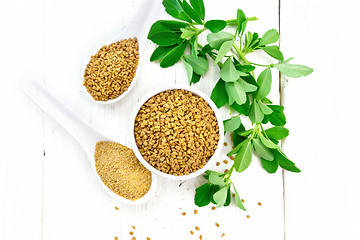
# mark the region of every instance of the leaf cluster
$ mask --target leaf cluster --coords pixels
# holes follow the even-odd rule
[[[148,38],[158,46],[154,51],[150,60],[159,62],[161,67],[166,68],[172,66],[179,61],[183,63],[190,85],[198,82],[211,65],[219,67],[220,76],[211,93],[211,98],[218,108],[228,106],[232,115],[237,112],[238,114],[224,121],[225,132],[232,133],[234,149],[229,152],[227,156],[234,156],[234,163],[229,171],[225,173],[219,173],[208,170],[204,176],[208,182],[196,189],[195,202],[199,207],[212,203],[222,207],[230,204],[232,198],[230,192],[233,191],[235,195],[234,201],[239,208],[245,209],[235,188],[231,181],[231,174],[235,171],[240,173],[248,168],[252,160],[253,154],[257,155],[264,169],[269,173],[275,173],[279,167],[292,172],[300,172],[293,162],[280,150],[279,142],[288,136],[289,130],[284,127],[286,120],[283,106],[273,104],[268,97],[271,90],[272,80],[272,70],[276,69],[286,76],[296,78],[309,75],[313,70],[307,66],[289,63],[293,58],[285,59],[277,43],[280,36],[276,29],[270,29],[261,36],[257,33],[246,30],[249,22],[258,19],[254,17],[247,17],[243,11],[238,9],[235,19],[223,20],[216,19],[205,21],[205,8],[203,0],[162,0],[165,11],[176,20],[160,20],[154,23],[149,31]],[[273,63],[269,64],[254,63],[247,60],[246,55],[258,51],[263,51],[273,59]],[[246,129],[242,122],[241,116],[249,118],[252,123],[252,129]],[[201,33],[206,33],[206,43],[201,45],[197,39]],[[254,70],[258,67],[263,68],[259,75],[255,77]],[[271,125],[265,130],[263,125]]]

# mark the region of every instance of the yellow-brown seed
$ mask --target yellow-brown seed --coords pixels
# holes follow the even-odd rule
[[[115,193],[120,196],[130,200],[135,200],[144,196],[150,189],[152,180],[150,171],[145,168],[138,160],[132,150],[116,142],[104,141],[96,142],[95,153],[95,165],[97,173],[104,184]]]
[[[202,240],[202,235],[199,235],[199,239]]]
[[[219,223],[215,223],[216,226],[219,227],[220,227]]]
[[[220,137],[218,123],[213,110],[203,98],[186,90],[180,89],[174,89],[162,92],[150,98],[140,109],[135,119],[134,132],[136,143],[139,150],[146,161],[155,168],[165,173],[178,176],[187,175],[204,167],[217,148],[218,141]]]
[[[136,237],[132,237],[132,240],[136,240]]]
[[[131,227],[135,230],[137,228],[134,226]]]
[[[246,201],[243,199],[241,199],[242,203],[244,203]]]
[[[129,234],[132,235],[135,233],[131,231],[130,230]]]
[[[233,160],[235,159],[234,156],[230,156],[230,159]]]
[[[115,235],[114,240],[118,240],[118,237],[116,236]]]
[[[232,197],[235,197],[235,194],[232,194]]]
[[[216,162],[216,166],[219,166],[220,164],[220,162]]]
[[[197,225],[195,228],[198,232],[200,229]]]
[[[257,203],[259,204],[257,205],[262,206],[262,203],[260,202]]]
[[[149,237],[147,237],[147,240],[151,240],[151,238]]]
[[[192,231],[189,232],[191,233],[189,234],[194,235],[194,232]]]
[[[115,208],[116,210],[120,210],[119,209],[116,205]]]
[[[182,212],[182,215],[185,216],[186,214],[186,212]]]
[[[250,218],[250,215],[245,216],[248,218]]]
[[[197,214],[198,212],[198,210],[196,208],[194,211],[194,214]]]
[[[221,237],[224,237],[225,235],[225,233],[222,233]]]
[[[215,210],[217,208],[214,206],[210,209]]]
[[[222,161],[225,163],[223,164],[228,164],[228,161],[226,160]]]
[[[227,146],[228,145],[227,142],[224,142],[224,146]]]
[[[83,84],[91,96],[97,101],[105,101],[116,98],[125,92],[129,87],[132,81],[135,76],[139,58],[139,48],[137,38],[129,38],[110,44],[111,45],[101,47],[97,53],[92,56],[84,72],[84,80]]]

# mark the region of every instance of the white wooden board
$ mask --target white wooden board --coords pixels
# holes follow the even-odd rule
[[[198,239],[201,233],[204,239],[219,239],[222,233],[227,234],[223,239],[336,239],[360,239],[359,199],[360,178],[356,172],[360,165],[355,151],[360,144],[357,126],[357,90],[360,86],[357,74],[357,55],[356,42],[360,32],[352,24],[359,22],[354,1],[297,1],[260,0],[252,1],[206,0],[206,19],[222,19],[235,18],[237,8],[241,8],[249,16],[257,16],[260,20],[249,24],[249,30],[256,31],[261,35],[268,29],[281,27],[281,48],[286,57],[296,56],[296,62],[314,67],[315,71],[311,76],[301,79],[283,79],[283,85],[280,89],[277,72],[273,74],[273,87],[270,97],[276,104],[281,100],[285,105],[291,134],[284,145],[285,152],[303,169],[301,174],[284,173],[284,182],[281,170],[272,175],[265,173],[256,157],[248,170],[234,178],[241,195],[245,199],[246,213],[234,206],[213,210],[208,206],[200,209],[193,204],[194,189],[203,182],[202,178],[181,182],[159,179],[156,194],[148,203],[136,206],[120,204],[108,196],[97,181],[79,144],[58,124],[32,104],[23,94],[21,88],[22,81],[29,78],[42,82],[72,109],[101,132],[123,143],[128,143],[129,116],[138,100],[149,91],[160,86],[187,85],[186,75],[182,64],[163,70],[157,63],[145,62],[133,91],[120,102],[110,105],[97,105],[86,98],[81,89],[83,68],[90,54],[120,33],[132,17],[132,10],[141,5],[141,1],[107,0],[102,1],[0,0],[1,51],[0,66],[3,91],[0,95],[2,113],[0,120],[1,141],[0,174],[0,240],[25,239],[115,239],[132,239],[128,232],[133,231],[137,239]],[[210,68],[207,74],[195,87],[209,95],[219,76],[218,71]],[[149,59],[156,46],[148,41],[143,58]],[[268,62],[263,55],[255,55],[248,58]],[[223,117],[228,118],[228,109],[222,109]],[[157,18],[168,18],[163,10]],[[227,167],[223,164],[213,169],[223,170]],[[228,146],[219,160],[224,161]],[[200,210],[196,216],[193,212],[194,208]],[[201,230],[195,231],[194,226],[199,226]],[[190,229],[197,233],[192,237]]]

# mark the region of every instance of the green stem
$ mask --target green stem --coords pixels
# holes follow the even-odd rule
[[[257,63],[249,62],[252,66],[253,65],[264,67],[272,67],[272,64],[268,65],[258,64]]]
[[[228,19],[230,20],[226,20],[227,25],[237,25],[237,19]],[[250,17],[246,19],[249,21],[254,21],[258,20],[258,18],[254,16],[255,17]]]
[[[244,63],[249,64],[251,63],[246,59],[244,55],[240,49],[236,44],[235,41],[233,45],[233,46],[236,51],[238,54],[240,58]]]

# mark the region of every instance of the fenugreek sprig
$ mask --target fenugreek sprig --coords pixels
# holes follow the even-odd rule
[[[235,112],[239,113],[224,121],[225,132],[232,133],[232,142],[235,147],[226,155],[234,157],[234,162],[230,169],[224,173],[212,171],[206,171],[204,178],[208,181],[196,189],[195,204],[199,206],[206,206],[211,202],[219,207],[229,205],[232,199],[231,192],[235,195],[235,204],[240,208],[245,210],[239,194],[231,180],[234,170],[239,173],[247,169],[251,162],[253,153],[258,156],[264,169],[270,173],[275,173],[279,167],[292,172],[300,172],[293,162],[281,151],[279,141],[289,136],[289,130],[285,128],[286,118],[283,112],[284,106],[274,104],[267,97],[271,90],[272,78],[272,70],[276,69],[286,76],[296,78],[309,75],[313,70],[307,66],[289,63],[293,58],[285,60],[281,51],[276,43],[279,39],[279,32],[274,29],[267,30],[261,38],[257,32],[245,31],[248,23],[258,19],[254,17],[247,17],[242,10],[238,9],[236,18],[228,20],[211,20],[205,21],[205,7],[202,0],[163,0],[163,5],[167,14],[178,20],[160,20],[154,23],[149,31],[148,38],[158,46],[153,53],[150,60],[160,62],[160,66],[164,68],[170,67],[181,60],[184,65],[190,85],[197,83],[211,65],[218,66],[220,71],[220,78],[212,91],[211,98],[218,108],[228,106],[231,116]],[[245,55],[258,51],[263,51],[273,58],[274,62],[270,64],[265,64],[250,62]],[[248,117],[252,123],[252,129],[245,129],[240,116]],[[201,34],[207,34],[205,45],[200,44],[197,37]],[[254,71],[257,66],[265,69],[256,77]],[[265,130],[264,124],[273,125]],[[209,64],[208,58],[212,58],[213,64]],[[186,54],[186,49],[191,50]]]

